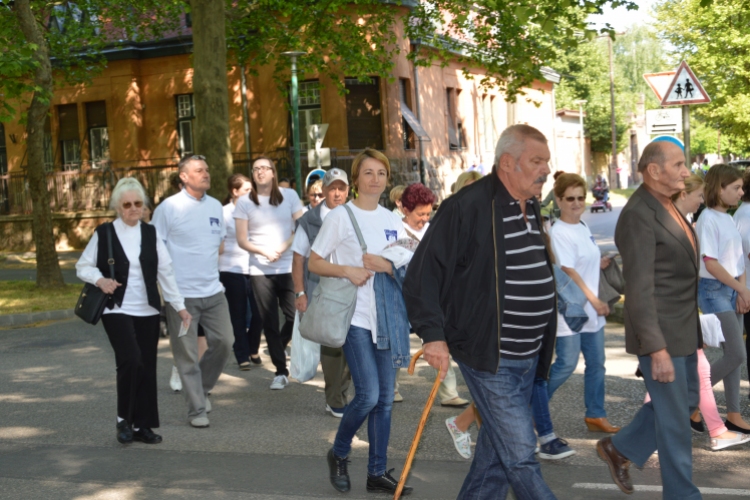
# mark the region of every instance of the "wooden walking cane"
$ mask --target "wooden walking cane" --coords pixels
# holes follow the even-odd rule
[[[438,370],[438,374],[433,385],[427,401],[424,408],[403,469],[401,475],[396,491],[394,495],[394,500],[399,500],[408,475],[423,431],[433,403],[437,393],[440,382],[440,370]],[[412,358],[408,370],[408,375],[413,375],[418,358],[424,353],[421,348]]]

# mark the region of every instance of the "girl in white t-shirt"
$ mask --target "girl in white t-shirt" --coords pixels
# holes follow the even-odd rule
[[[609,310],[608,304],[598,298],[601,269],[608,266],[610,262],[608,258],[602,258],[600,250],[587,225],[580,219],[586,208],[586,181],[576,174],[565,173],[555,180],[554,191],[555,198],[560,211],[560,217],[550,229],[551,246],[557,263],[582,291],[587,299],[584,309],[588,316],[588,320],[579,332],[572,331],[558,312],[557,329],[556,358],[549,373],[548,394],[550,399],[556,391],[570,376],[576,368],[580,354],[584,354],[585,366],[584,383],[585,423],[591,432],[616,432],[620,429],[609,423],[604,405],[605,387],[605,373],[604,328]]]
[[[387,472],[387,451],[389,439],[396,369],[393,365],[390,349],[378,349],[376,343],[377,318],[372,276],[377,272],[392,274],[392,263],[379,255],[386,246],[407,236],[400,218],[378,204],[390,177],[390,165],[386,156],[376,150],[366,149],[355,158],[352,165],[352,182],[358,196],[347,204],[353,213],[367,246],[367,254],[363,254],[347,210],[341,205],[328,214],[313,244],[309,262],[309,271],[321,276],[347,279],[359,287],[355,312],[343,348],[355,388],[355,397],[345,408],[333,446],[327,457],[332,485],[340,492],[350,491],[347,463],[354,435],[364,422],[368,419],[369,455],[367,486],[368,491],[395,492],[398,481]],[[411,488],[405,487],[404,492],[410,492]]]
[[[724,356],[711,364],[711,382],[713,386],[723,379],[727,406],[726,428],[731,431],[750,433],[750,425],[742,419],[739,406],[741,369],[746,357],[742,336],[743,332],[742,315],[750,310],[750,291],[746,286],[745,262],[741,236],[727,210],[737,205],[743,193],[741,172],[726,164],[713,165],[705,177],[705,196],[707,209],[701,213],[696,225],[696,233],[699,241],[701,257],[698,290],[698,305],[704,314],[716,314],[720,321],[725,340],[722,345]]]

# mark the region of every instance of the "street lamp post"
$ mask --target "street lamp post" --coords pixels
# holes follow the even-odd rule
[[[585,163],[585,141],[584,132],[583,111],[583,107],[587,102],[587,100],[576,100],[573,102],[579,106],[579,113],[580,135],[580,152],[581,162],[580,173],[581,177],[586,178]]]
[[[289,57],[291,62],[291,90],[292,112],[292,130],[293,150],[294,172],[297,191],[298,195],[302,198],[302,184],[301,171],[300,148],[299,125],[298,81],[297,80],[297,57],[307,54],[306,52],[298,51],[282,52],[282,55]]]

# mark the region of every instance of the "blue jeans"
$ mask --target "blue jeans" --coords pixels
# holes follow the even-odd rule
[[[367,418],[368,422],[369,456],[368,467],[368,475],[379,476],[385,474],[387,461],[387,449],[389,441],[396,369],[393,366],[390,349],[379,350],[373,341],[371,331],[355,326],[350,326],[343,349],[351,374],[356,394],[345,410],[333,446],[333,453],[339,457],[347,457],[351,450],[351,444],[354,436]]]
[[[574,371],[578,363],[580,353],[583,353],[585,361],[584,386],[584,397],[586,412],[585,416],[589,418],[599,418],[606,417],[606,412],[604,408],[605,388],[605,373],[604,328],[594,333],[584,332],[570,336],[558,337],[556,345],[556,359],[551,368],[548,386],[548,393],[550,400],[558,388],[567,380]]]
[[[483,422],[479,433],[473,462],[458,497],[459,500],[488,500],[505,499],[511,487],[518,500],[544,500],[556,498],[542,477],[540,466],[535,457],[536,437],[534,433],[530,404],[538,357],[523,360],[501,359],[497,374],[479,371],[457,361]]]
[[[549,401],[547,380],[537,376],[534,381],[531,404],[532,406],[533,418],[537,433],[540,438],[552,434],[554,430],[549,409]]]
[[[697,500],[702,498],[701,493],[692,481],[692,440],[689,422],[689,417],[698,406],[700,384],[697,369],[697,352],[687,357],[672,357],[675,380],[669,383],[662,383],[652,379],[651,356],[639,356],[639,364],[647,390],[651,396],[651,401],[643,405],[631,422],[611,438],[613,444],[618,451],[640,468],[658,448],[664,499]]]
[[[698,285],[698,305],[702,313],[707,314],[715,314],[725,312],[736,312],[737,291],[715,279],[700,278]]]

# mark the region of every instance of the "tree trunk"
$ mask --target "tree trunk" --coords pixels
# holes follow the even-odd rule
[[[55,246],[52,217],[44,163],[44,125],[49,109],[49,103],[53,90],[51,63],[47,44],[40,30],[29,4],[29,0],[16,0],[15,11],[19,24],[27,42],[38,46],[35,56],[39,64],[34,76],[34,83],[42,89],[35,91],[28,112],[27,135],[28,174],[29,188],[32,200],[33,227],[32,232],[36,248],[37,270],[37,286],[44,288],[62,287],[64,283]]]
[[[229,123],[229,99],[227,75],[227,54],[225,34],[225,0],[191,0],[194,72],[193,81],[194,100],[196,117],[195,124],[195,135],[196,153],[205,156],[211,172],[211,188],[209,192],[212,196],[221,199],[227,194],[226,181],[233,172],[233,165],[230,140]]]

